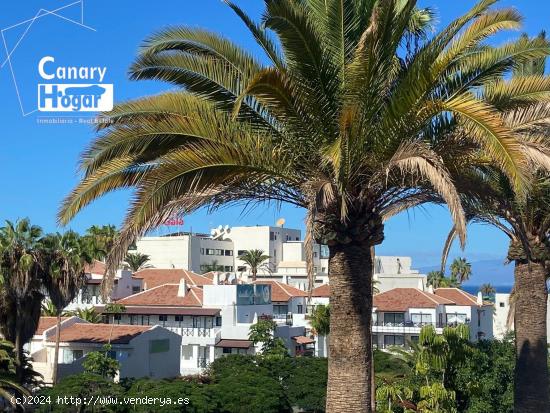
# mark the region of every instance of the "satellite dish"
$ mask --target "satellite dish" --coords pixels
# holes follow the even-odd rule
[[[211,229],[210,234],[213,236],[217,235],[216,234],[216,230],[215,229]]]
[[[217,228],[217,229],[219,232],[222,231],[223,228],[222,225],[219,225]]]
[[[287,221],[283,218],[279,218],[276,223],[277,226],[279,227],[283,227],[286,222]]]
[[[224,230],[226,233],[229,232],[229,225],[225,225]]]

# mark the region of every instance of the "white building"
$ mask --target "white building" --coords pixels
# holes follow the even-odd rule
[[[91,324],[75,317],[64,319],[60,329],[60,340],[58,378],[80,373],[84,371],[82,364],[90,352],[99,351],[106,344],[111,344],[110,355],[120,363],[120,367],[116,379],[149,377],[158,379],[175,377],[179,375],[179,367],[181,340],[181,336],[159,326],[144,326]],[[45,384],[51,384],[54,365],[56,333],[57,329],[55,317],[43,317],[40,321],[38,330],[30,345],[33,368],[43,375]]]
[[[419,271],[412,269],[412,261],[411,257],[399,256],[375,256],[374,271],[375,288],[380,292],[384,292],[396,288],[418,288],[424,290],[427,286],[426,280],[427,276],[419,273]]]
[[[492,321],[493,309],[492,303],[483,302],[480,296],[476,297],[456,288],[439,288],[432,292],[413,288],[396,288],[374,296],[373,321],[373,344],[381,348],[397,345],[407,347],[407,343],[417,341],[422,327],[428,325],[434,326],[437,333],[442,333],[443,327],[466,323],[470,329],[470,337],[472,341],[493,338],[493,325]]]
[[[493,318],[494,332],[494,338],[501,339],[508,333],[514,330],[513,320],[513,316],[510,320],[510,324],[508,321],[508,317],[510,309],[509,301],[510,297],[510,293],[495,293],[495,310]],[[547,311],[547,340],[550,345],[550,297],[549,297],[547,306],[549,311]]]

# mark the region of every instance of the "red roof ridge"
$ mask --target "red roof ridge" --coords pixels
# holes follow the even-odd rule
[[[162,287],[166,285],[179,285],[177,284],[161,284],[163,285],[156,286],[149,289],[144,290],[134,294],[127,296],[116,301],[118,303],[122,302],[123,301],[132,297],[132,298],[154,290]]]
[[[438,296],[434,293],[429,293],[417,288],[414,288],[423,294],[432,301],[437,304],[444,304],[453,303],[452,301],[444,297],[440,297]],[[435,296],[439,298],[437,299],[441,299],[446,301],[449,303],[443,303],[439,302],[431,296]]]

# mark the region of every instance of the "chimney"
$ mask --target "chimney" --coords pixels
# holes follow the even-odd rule
[[[479,291],[478,290],[477,299],[477,304],[478,306],[482,306],[483,304],[483,297],[481,292]]]
[[[423,291],[425,291],[425,288],[424,283],[422,279],[419,279],[418,282],[418,286],[417,288]]]
[[[432,285],[429,285],[428,290],[429,293],[434,294],[434,289]]]
[[[213,285],[219,285],[220,283],[219,273],[217,272],[213,272]]]
[[[288,278],[286,274],[283,274],[282,277],[282,283],[284,284],[288,284]]]
[[[183,297],[186,295],[187,291],[187,286],[184,278],[180,279],[178,291],[177,296],[179,297]]]

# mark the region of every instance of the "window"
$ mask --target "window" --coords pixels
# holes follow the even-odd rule
[[[505,303],[504,302],[500,302],[499,305],[501,308],[505,307]]]
[[[224,271],[227,272],[232,272],[233,270],[233,266],[224,266]]]
[[[167,321],[167,317],[169,316],[165,315],[159,315],[159,321]]]
[[[78,350],[64,349],[63,358],[63,363],[65,364],[69,364],[73,362],[78,359],[82,358],[83,356],[83,350]]]
[[[135,243],[132,243],[128,248],[129,251],[136,251],[137,249],[137,247]]]
[[[114,320],[116,321],[120,321],[121,319],[121,314],[114,314]]]
[[[296,237],[295,240],[298,241],[299,241],[299,237]]]
[[[400,335],[385,335],[384,338],[384,346],[400,346],[404,345],[404,336]]]
[[[178,322],[182,322],[183,320],[183,315],[175,315],[175,321]]]
[[[411,322],[412,322],[414,326],[421,326],[427,324],[431,324],[432,322],[432,314],[411,314]]]
[[[206,255],[214,255],[216,254],[216,250],[212,249],[208,249],[208,248],[204,251],[206,251]]]
[[[404,323],[404,313],[384,313],[384,324],[387,325],[403,325]]]
[[[225,348],[224,346],[223,350],[223,354],[231,354],[232,352],[231,350],[233,349],[229,348]]]
[[[447,313],[446,316],[447,324],[462,324],[466,323],[467,316],[466,314],[458,313]]]
[[[203,255],[205,254],[205,249],[204,248],[200,248],[200,254]]]
[[[325,273],[326,271],[326,267],[322,267],[321,270],[322,273]]]
[[[160,339],[156,340],[150,340],[149,352],[150,354],[159,353],[164,353],[169,351],[170,349],[170,340],[168,339]]]
[[[238,250],[237,253],[238,256],[244,255],[246,252],[246,250]]]
[[[220,326],[222,326],[222,317],[218,316],[217,316],[215,320],[216,325],[215,323],[215,325],[219,327]]]
[[[280,316],[284,315],[286,317],[287,312],[288,314],[288,305],[273,305],[273,312],[274,316],[280,315]]]
[[[246,266],[238,266],[237,269],[238,272],[242,272],[246,271]]]
[[[276,240],[276,236],[274,232],[270,232],[270,241],[272,241]]]
[[[419,341],[419,336],[411,336],[410,339],[411,342],[414,343],[418,343]]]
[[[233,256],[233,250],[225,250],[225,256]]]
[[[314,253],[314,258],[317,258],[318,256],[318,254],[316,250]]]
[[[277,255],[277,251],[275,250],[273,250],[273,256],[275,259]]]
[[[297,307],[298,313],[299,314],[303,314],[303,305],[299,304]]]
[[[132,289],[132,294],[135,294],[140,292],[141,290],[142,289],[138,286],[133,286]]]

